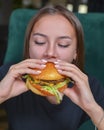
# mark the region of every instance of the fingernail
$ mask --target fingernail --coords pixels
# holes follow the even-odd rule
[[[36,71],[38,74],[42,72],[38,70],[39,71]]]
[[[56,61],[55,60],[54,64],[58,64],[60,62]]]
[[[56,68],[59,68],[59,65],[55,65]]]
[[[56,71],[61,72],[63,71],[59,69]]]
[[[58,64],[61,60],[58,60],[53,62],[56,63],[54,64]]]
[[[62,61],[58,59],[57,61],[59,62]]]
[[[45,63],[48,61],[44,59],[40,60]]]
[[[42,72],[39,70],[35,71],[34,70],[34,74],[40,74]]]
[[[45,65],[41,65],[42,68],[45,68],[47,66]]]

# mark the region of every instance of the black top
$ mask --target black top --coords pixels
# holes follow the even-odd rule
[[[30,91],[28,91],[16,97],[12,98],[5,102],[3,104],[7,112],[9,125],[9,130],[52,130],[77,130],[82,123],[89,119],[89,118],[83,110],[82,110],[76,105],[68,98],[65,95],[61,104],[57,105],[50,104],[45,98],[46,97],[43,97],[36,95]],[[91,91],[92,91],[96,101],[104,108],[104,89],[99,82],[95,78],[89,77],[89,82],[91,87]],[[7,65],[0,68],[0,79],[2,79],[7,72],[9,65]]]

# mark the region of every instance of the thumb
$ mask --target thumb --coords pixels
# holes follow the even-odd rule
[[[66,88],[63,93],[69,98],[73,101],[71,102],[74,102],[76,105],[78,102],[78,97],[76,91],[75,92],[74,88]]]
[[[63,92],[66,96],[70,98],[70,97],[72,94],[71,89],[70,88],[66,88]]]

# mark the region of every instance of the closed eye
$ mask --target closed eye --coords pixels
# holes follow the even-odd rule
[[[41,45],[45,44],[45,42],[43,42],[33,41],[36,43],[34,44]]]
[[[64,44],[58,44],[59,47],[66,48],[70,46],[70,44],[62,45]]]

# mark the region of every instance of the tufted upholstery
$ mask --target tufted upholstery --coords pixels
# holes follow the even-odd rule
[[[96,13],[90,13],[88,14],[76,14],[76,15],[79,19],[81,22],[84,29],[85,37],[85,70],[89,73],[96,76],[104,85],[104,75],[103,77],[104,71],[104,32],[104,14]],[[17,62],[21,60],[22,60],[23,50],[24,36],[26,27],[28,23],[28,22],[33,15],[36,14],[37,10],[21,9],[16,9],[12,14],[10,18],[9,31],[8,43],[8,47],[6,53],[4,61],[4,64],[10,62],[14,61]],[[84,125],[80,130],[89,130],[87,129],[93,130],[94,128],[91,122],[89,122],[85,124]]]

